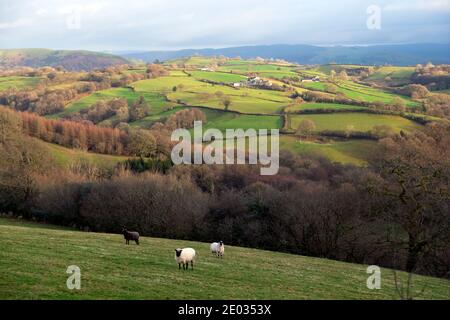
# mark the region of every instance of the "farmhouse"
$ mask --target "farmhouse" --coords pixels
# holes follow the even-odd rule
[[[199,68],[200,71],[203,71],[214,72],[214,70],[210,68],[206,67],[202,68]]]
[[[251,77],[249,78],[247,83],[249,86],[260,87],[270,87],[273,85],[272,82],[262,79],[261,78],[256,76],[257,77]]]
[[[302,82],[320,82],[320,77],[318,76],[316,76],[312,78],[305,78],[300,81]]]

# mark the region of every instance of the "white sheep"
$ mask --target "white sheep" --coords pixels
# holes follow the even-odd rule
[[[176,249],[175,248],[176,253],[175,258],[179,266],[179,269],[181,269],[181,264],[183,264],[183,270],[188,270],[189,264],[190,261],[192,269],[193,270],[194,261],[196,253],[194,249],[190,248],[178,249],[180,248]]]
[[[212,253],[217,255],[217,257],[219,257],[223,258],[224,252],[224,245],[223,241],[218,242],[220,243],[215,242],[210,245],[210,248]]]

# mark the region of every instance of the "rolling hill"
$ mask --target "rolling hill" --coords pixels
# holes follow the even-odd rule
[[[108,66],[128,63],[128,61],[121,57],[109,54],[96,52],[77,50],[61,50],[39,49],[9,49],[5,50],[0,50],[0,67],[10,68],[19,66],[38,67],[49,66],[54,67],[61,66],[70,71],[78,71],[83,70],[87,71],[98,68],[103,68]]]
[[[244,59],[253,58],[259,56],[267,59],[271,58],[282,59],[303,64],[325,64],[329,63],[348,64],[377,65],[392,64],[401,66],[410,65],[415,65],[419,63],[426,63],[430,61],[437,64],[446,63],[450,63],[450,44],[414,44],[392,45],[354,46],[332,46],[324,47],[298,44],[294,45],[279,44],[275,45],[245,46],[214,49],[188,49],[176,51],[155,51],[128,53],[121,55],[126,58],[143,60],[150,63],[156,59],[163,60],[167,60],[195,55],[210,56],[216,56],[223,55],[229,57],[233,57],[240,56]]]
[[[120,234],[105,234],[75,231],[59,227],[5,218],[0,218],[0,247],[2,254],[0,261],[0,299],[195,299],[398,299],[395,290],[392,270],[382,269],[381,290],[370,290],[365,286],[368,275],[366,271],[367,266],[281,253],[238,247],[226,246],[225,256],[222,260],[211,255],[208,243],[142,237],[140,246],[132,245],[126,246]],[[418,292],[425,286],[424,293],[417,298],[428,299],[450,299],[450,280],[418,276],[413,276],[413,291]],[[174,248],[187,246],[195,248],[198,256],[194,270],[180,271],[174,260]],[[70,291],[66,286],[67,275],[66,270],[69,265],[78,265],[81,270],[81,289]],[[399,273],[402,279],[407,275]]]

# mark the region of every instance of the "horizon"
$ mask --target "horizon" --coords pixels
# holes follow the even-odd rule
[[[0,47],[5,49],[12,48],[59,48],[56,50],[84,50],[108,52],[116,51],[173,51],[185,49],[221,48],[278,44],[302,44],[316,46],[361,46],[447,42],[450,37],[450,0],[398,0],[360,1],[348,0],[340,1],[330,0],[317,3],[289,0],[276,1],[270,0],[262,4],[254,0],[243,3],[233,0],[223,3],[213,3],[203,0],[165,2],[161,0],[144,1],[140,0],[125,4],[116,0],[108,0],[91,3],[86,0],[76,0],[63,4],[55,0],[34,1],[21,0],[7,6],[0,16]]]
[[[232,48],[275,46],[306,46],[327,48],[340,47],[350,48],[351,47],[365,47],[388,46],[422,45],[450,45],[450,42],[440,42],[436,43],[426,42],[413,42],[409,43],[388,43],[366,44],[333,44],[323,45],[299,43],[279,43],[257,44],[233,46],[205,47],[187,47],[160,49],[149,48],[147,49],[137,49],[135,50],[131,49],[111,50],[89,49],[73,48],[65,49],[67,48],[47,47],[14,47],[8,48],[0,47],[0,50],[41,50],[64,51],[86,51],[103,53],[118,54],[136,53],[157,52],[159,51],[164,52],[174,52],[188,50],[216,50]]]

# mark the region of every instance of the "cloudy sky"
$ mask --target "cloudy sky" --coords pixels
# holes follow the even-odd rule
[[[262,44],[315,44],[322,45],[345,44],[416,43],[421,42],[450,43],[450,0],[225,0],[73,0],[0,0],[0,48],[29,48],[33,47],[63,49],[118,50],[145,50],[214,47]]]

